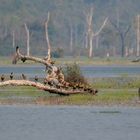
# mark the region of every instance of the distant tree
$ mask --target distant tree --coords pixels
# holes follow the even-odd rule
[[[30,54],[30,33],[26,23],[24,23],[24,25],[26,33],[26,40],[27,52],[27,56],[31,55]]]
[[[116,24],[112,21],[110,20],[111,25],[115,28],[120,38],[121,46],[121,57],[124,57],[125,55],[125,40],[128,33],[131,27],[131,26],[130,24],[127,28],[126,26],[126,29],[123,31],[120,26],[118,28],[117,24]]]
[[[108,18],[105,19],[102,25],[99,30],[95,32],[93,29],[93,22],[92,24],[93,18],[93,7],[90,8],[90,13],[89,11],[86,15],[87,26],[86,41],[86,48],[89,44],[89,55],[88,55],[90,59],[93,55],[93,39],[100,34],[100,33],[106,24],[108,19]]]

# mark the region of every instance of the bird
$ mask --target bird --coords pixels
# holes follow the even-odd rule
[[[47,80],[45,78],[43,82],[44,84],[45,86],[47,84]]]
[[[23,80],[26,80],[27,78],[23,73],[22,76]]]
[[[38,78],[39,77],[35,76],[35,82],[38,82]]]
[[[11,72],[10,76],[10,80],[14,79],[13,78],[13,72]]]
[[[19,54],[19,47],[17,45],[16,50],[16,52],[13,57],[12,64],[16,64],[19,59],[20,59]]]
[[[98,91],[97,89],[93,91],[94,96],[95,95],[99,92]]]
[[[5,78],[4,74],[2,74],[1,77],[1,81],[3,82]]]
[[[22,60],[21,61],[24,63],[26,60],[26,58],[24,57],[20,59]]]
[[[49,84],[50,88],[54,85],[53,84],[51,81],[48,81],[48,86]]]

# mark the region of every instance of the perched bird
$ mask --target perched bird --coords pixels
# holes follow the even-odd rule
[[[50,62],[53,66],[55,63],[55,61],[50,61]]]
[[[14,79],[13,78],[13,72],[11,72],[10,76],[10,80]]]
[[[24,63],[26,60],[26,58],[24,57],[20,59],[22,60],[21,61]]]
[[[35,76],[35,82],[38,82],[38,78],[39,77]]]
[[[48,84],[51,88],[53,85],[54,84],[50,81],[48,81]]]
[[[43,82],[45,86],[47,83],[46,79],[45,78]]]
[[[95,89],[93,93],[95,96],[98,92],[97,88],[96,91]]]
[[[5,78],[4,74],[2,74],[1,77],[1,81],[3,82]]]
[[[23,73],[22,76],[23,80],[26,80],[27,78]]]
[[[16,64],[19,59],[20,59],[19,56],[19,47],[17,45],[16,50],[16,52],[13,57],[12,64]]]

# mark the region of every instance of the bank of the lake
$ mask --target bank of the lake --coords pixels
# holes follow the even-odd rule
[[[91,105],[106,106],[104,105],[110,106],[115,105],[120,106],[140,106],[140,103],[138,99],[138,89],[140,85],[140,75],[139,70],[140,68],[139,63],[133,63],[128,59],[118,59],[112,58],[111,60],[95,58],[93,59],[84,58],[68,59],[61,58],[63,59],[57,59],[56,62],[57,65],[61,64],[61,65],[73,63],[74,61],[81,65],[85,76],[86,76],[91,83],[91,85],[99,91],[97,95],[95,96],[88,94],[83,94],[68,96],[65,97],[47,93],[48,92],[38,90],[34,88],[30,87],[14,87],[10,86],[6,87],[0,87],[0,104],[23,104],[52,105]],[[32,80],[35,75],[42,76],[39,80],[39,82],[42,82],[42,78],[45,74],[44,67],[33,64],[33,66],[29,65],[29,63],[24,64],[20,62],[18,65],[11,66],[11,59],[7,61],[7,58],[0,59],[0,67],[1,73],[5,73],[7,79],[9,78],[9,74],[13,71],[16,76],[14,74],[14,78],[21,79],[21,73],[25,73]]]
[[[95,57],[91,58],[85,57],[64,57],[62,58],[51,58],[55,61],[56,65],[72,64],[75,62],[79,64],[80,65],[107,65],[133,65],[135,66],[140,64],[140,62],[131,62],[136,58],[132,57],[127,57],[123,58],[119,57],[112,57],[108,58],[102,57],[103,58],[99,57]],[[12,65],[12,60],[13,56],[7,56],[9,57],[4,56],[0,56],[0,65],[3,66],[8,65]],[[29,61],[24,64],[22,62],[18,62],[18,64],[25,65],[35,64],[33,63],[35,62],[31,62]],[[45,56],[39,56],[38,57],[42,58]]]
[[[3,105],[12,105],[16,104],[20,105],[24,104],[26,105],[30,104],[39,105],[83,105],[102,106],[136,106],[140,107],[140,103],[138,95],[137,90],[136,88],[130,89],[99,89],[99,93],[97,95],[83,94],[74,95],[66,96],[61,96],[53,94],[51,94],[47,92],[38,90],[34,88],[30,87],[2,87],[4,88],[0,90],[0,104]]]

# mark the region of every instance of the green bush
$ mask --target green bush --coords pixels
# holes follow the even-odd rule
[[[74,83],[87,84],[87,82],[83,75],[79,66],[80,65],[78,65],[75,63],[73,64],[66,65],[66,66],[63,71],[64,71],[65,79],[66,81],[70,83]]]

